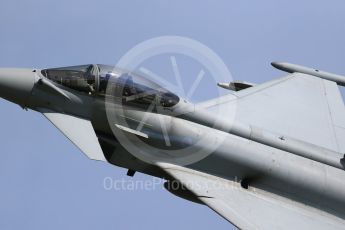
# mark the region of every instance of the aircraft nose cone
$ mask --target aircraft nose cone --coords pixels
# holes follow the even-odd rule
[[[20,105],[24,107],[26,106],[35,82],[35,75],[31,69],[17,68],[0,68],[0,97],[1,97],[12,102]]]

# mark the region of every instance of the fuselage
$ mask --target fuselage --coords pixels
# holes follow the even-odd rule
[[[285,199],[315,208],[345,219],[345,171],[331,166],[284,151],[280,149],[237,136],[221,130],[184,118],[180,113],[192,115],[196,112],[191,104],[181,99],[175,103],[168,99],[172,105],[148,110],[148,106],[137,106],[133,104],[125,104],[121,101],[108,100],[104,93],[100,93],[98,85],[95,92],[80,91],[52,82],[61,92],[57,94],[36,86],[37,82],[44,76],[40,70],[31,71],[33,82],[28,98],[22,97],[20,102],[23,107],[41,111],[42,108],[83,118],[90,120],[100,140],[106,142],[109,147],[104,153],[108,162],[115,165],[159,177],[163,178],[167,176],[153,165],[155,160],[169,161],[205,173],[243,184],[243,189],[263,191],[269,194],[277,195]],[[148,159],[151,156],[145,156],[141,159],[140,155],[134,154],[135,148],[131,148],[123,142],[122,137],[129,139],[132,147],[151,149],[155,155],[151,163]],[[129,133],[117,128],[125,126],[134,132]],[[148,137],[140,136],[140,133],[147,134]],[[120,118],[112,118],[121,114]],[[89,86],[83,86],[87,91]],[[169,137],[168,144],[165,136]],[[188,153],[194,154],[191,158]],[[95,82],[100,82],[99,77]],[[119,135],[114,133],[114,128]],[[146,154],[151,154],[147,150]]]

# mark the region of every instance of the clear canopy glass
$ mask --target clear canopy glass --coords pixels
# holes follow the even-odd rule
[[[138,106],[142,106],[146,107],[150,105],[158,105],[164,107],[171,107],[175,105],[179,102],[179,97],[153,82],[142,76],[134,74],[118,69],[113,66],[97,64],[99,65],[89,65],[75,66],[59,68],[45,69],[41,71],[43,75],[54,82],[77,91],[99,96],[113,96],[119,99],[124,103],[128,105]]]
[[[96,76],[97,74],[94,65],[83,65],[79,66],[75,66],[58,68],[45,69],[40,72],[50,80],[54,82],[75,90],[88,93],[94,93],[96,89]]]

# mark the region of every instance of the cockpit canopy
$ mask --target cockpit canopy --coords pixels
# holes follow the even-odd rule
[[[86,65],[76,66],[57,68],[45,69],[41,71],[42,75],[54,82],[68,88],[99,97],[111,96],[122,100],[123,104],[147,106],[152,104],[167,107],[171,107],[175,105],[179,102],[179,97],[153,82],[142,76],[137,75],[120,70],[112,66],[98,64],[100,65]]]
[[[54,82],[75,90],[88,93],[93,93],[96,89],[96,78],[97,74],[96,70],[93,65],[80,65],[82,66],[77,66],[65,67],[59,68],[45,69],[40,72],[49,79]]]

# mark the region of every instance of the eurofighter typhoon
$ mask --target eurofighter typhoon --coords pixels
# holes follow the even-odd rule
[[[129,177],[138,172],[165,179],[164,187],[173,194],[182,198],[208,207],[240,229],[345,229],[345,109],[338,85],[345,86],[345,77],[288,63],[272,63],[273,66],[289,74],[285,77],[257,85],[239,81],[220,83],[208,87],[223,87],[229,94],[197,104],[192,103],[146,77],[111,66],[98,64],[44,69],[0,68],[0,96],[24,108],[40,112],[90,159],[106,162],[127,169]]]

